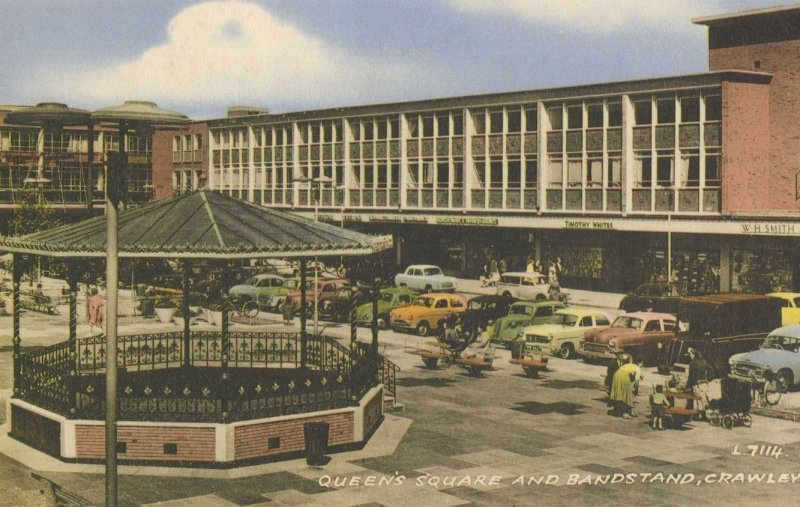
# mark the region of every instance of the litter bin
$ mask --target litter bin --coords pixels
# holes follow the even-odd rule
[[[309,466],[320,466],[324,464],[324,455],[327,450],[329,431],[329,423],[323,422],[313,422],[303,424],[306,452],[306,461]]]

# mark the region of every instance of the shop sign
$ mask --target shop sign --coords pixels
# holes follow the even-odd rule
[[[320,214],[316,216],[317,220],[322,221],[329,222],[333,222],[335,218],[331,215],[325,214]]]
[[[478,217],[436,217],[436,224],[447,225],[464,225],[487,226],[494,226],[498,225],[498,218]]]
[[[579,229],[602,230],[611,230],[615,229],[613,222],[609,221],[589,220],[574,220],[566,219],[564,222],[564,228],[569,229]]]
[[[752,222],[750,223],[741,223],[741,231],[743,234],[758,235],[773,235],[782,236],[797,235],[800,231],[800,224],[796,225],[795,224],[763,223]]]
[[[369,222],[401,222],[401,217],[397,216],[389,215],[369,215]]]
[[[426,217],[420,216],[405,216],[401,219],[403,223],[427,223],[428,221]]]
[[[359,215],[344,215],[343,217],[343,221],[354,222],[361,222],[363,218]]]

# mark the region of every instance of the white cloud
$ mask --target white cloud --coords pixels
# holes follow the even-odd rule
[[[29,95],[56,96],[72,102],[112,105],[126,99],[140,98],[174,105],[212,102],[268,106],[272,103],[340,104],[344,101],[368,102],[389,94],[420,87],[410,71],[420,65],[399,60],[375,59],[352,55],[277,18],[258,5],[239,1],[213,1],[185,8],[170,21],[165,42],[125,61],[76,68],[74,64],[60,69],[51,66],[23,79]],[[426,70],[429,77],[425,86],[434,86],[438,79],[434,71]]]
[[[559,28],[571,28],[587,33],[596,33],[605,34],[624,28],[637,27],[641,29],[673,32],[682,31],[692,27],[689,19],[713,13],[720,10],[720,3],[711,1],[699,2],[691,0],[448,0],[453,6],[462,11],[474,14],[492,14],[518,18],[533,24],[543,24]]]

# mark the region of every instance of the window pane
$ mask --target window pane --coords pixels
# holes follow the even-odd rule
[[[474,128],[476,134],[485,134],[485,115],[483,111],[473,111],[472,116]]]
[[[620,186],[621,182],[621,153],[610,153],[608,157],[608,173],[607,178],[608,182],[608,186],[612,187],[616,187]]]
[[[449,164],[445,163],[437,163],[437,182],[440,187],[448,187],[449,179]]]
[[[459,135],[463,135],[463,116],[460,114],[453,114],[453,134],[458,136]]]
[[[521,164],[519,160],[508,160],[507,184],[508,188],[512,188],[517,189],[521,187]]]
[[[423,128],[422,137],[432,137],[434,134],[434,121],[432,116],[426,116],[422,118]]]
[[[485,163],[476,161],[474,164],[474,168],[475,182],[476,188],[484,188],[485,178]]]
[[[560,186],[563,182],[563,159],[559,156],[550,156],[548,163],[548,175],[550,184]]]
[[[389,137],[394,139],[400,137],[399,120],[396,116],[389,119]]]
[[[607,105],[608,115],[608,126],[613,127],[622,126],[622,109],[620,103],[610,103]]]
[[[657,184],[660,186],[670,186],[673,184],[674,170],[674,152],[659,152],[657,155]]]
[[[507,110],[508,132],[521,132],[521,112],[519,108],[510,108]]]
[[[407,117],[407,121],[409,133],[409,137],[414,138],[418,137],[418,115],[412,115]]]
[[[588,106],[587,110],[588,122],[588,128],[598,128],[603,126],[603,104],[594,104]]]
[[[387,123],[385,119],[381,119],[377,121],[377,138],[382,140],[388,138],[388,127]]]
[[[563,126],[562,109],[561,107],[552,107],[547,110],[551,125],[551,129],[556,130],[561,130]]]
[[[587,186],[601,186],[602,184],[603,171],[602,156],[593,156],[588,159],[587,178]]]
[[[453,177],[454,187],[458,188],[463,186],[463,163],[459,161],[460,162],[454,162],[453,173]]]
[[[699,122],[700,115],[699,98],[697,97],[686,97],[681,99],[681,120],[683,123],[694,122]]]
[[[445,136],[449,135],[449,114],[441,114],[437,116],[437,136]]]
[[[635,125],[650,125],[652,122],[652,106],[650,101],[638,101],[634,103],[635,111]]]
[[[568,129],[579,129],[583,127],[583,110],[582,106],[578,105],[579,106],[570,106],[567,111],[568,115]]]
[[[705,117],[706,121],[717,121],[721,120],[721,96],[716,95],[705,97],[705,103],[706,113]]]
[[[418,165],[415,163],[410,163],[407,168],[407,184],[408,188],[417,188],[417,179]]]
[[[501,160],[493,159],[492,158],[490,166],[491,172],[490,176],[491,188],[502,188],[503,176],[503,165]]]
[[[568,170],[568,182],[569,186],[580,186],[582,182],[582,170],[583,166],[581,158],[569,158],[567,170]]]
[[[668,99],[661,99],[657,101],[657,106],[658,124],[670,124],[675,122],[675,103],[674,99],[670,98]]]
[[[527,188],[537,188],[538,172],[538,162],[536,158],[526,158],[526,173],[525,179]]]
[[[502,111],[490,111],[490,133],[503,133],[503,115]]]
[[[364,136],[363,139],[366,140],[372,140],[374,137],[374,126],[372,120],[368,120],[362,123]]]
[[[699,152],[693,150],[691,151],[684,151],[681,155],[681,181],[683,186],[699,186],[700,166]]]
[[[525,111],[526,131],[536,131],[538,127],[538,112],[537,107],[533,106],[526,109]]]
[[[719,153],[707,153],[705,159],[705,185],[708,187],[717,187],[720,185],[721,173],[721,157]]]
[[[634,165],[636,184],[639,187],[652,187],[652,159],[649,155],[636,155],[634,161]]]

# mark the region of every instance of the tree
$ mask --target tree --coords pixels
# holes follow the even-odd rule
[[[16,208],[13,216],[10,220],[10,227],[12,235],[19,236],[33,233],[55,227],[61,225],[61,221],[55,211],[43,198],[38,190],[34,189],[27,189],[19,192],[16,197]]]

